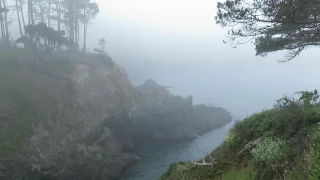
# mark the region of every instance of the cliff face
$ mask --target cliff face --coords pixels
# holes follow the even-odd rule
[[[107,56],[80,53],[75,55],[56,53],[45,56],[34,57],[23,51],[15,49],[4,52],[0,50],[0,179],[11,180],[38,180],[43,179],[58,180],[116,179],[127,167],[139,158],[133,154],[124,152],[127,147],[132,147],[138,141],[154,142],[174,140],[189,140],[214,128],[221,126],[231,120],[231,116],[223,109],[204,109],[192,105],[192,96],[185,98],[172,95],[167,89],[168,87],[162,86],[151,80],[147,81],[144,85],[134,88],[129,81],[126,72]]]
[[[231,122],[232,118],[229,113],[224,109],[211,106],[199,105],[193,105],[193,97],[191,96],[184,98],[180,96],[172,95],[168,89],[170,87],[157,84],[154,80],[148,79],[143,85],[135,87],[139,93],[139,97],[137,101],[137,105],[130,111],[130,121],[135,123],[132,129],[136,131],[137,141],[156,142],[162,141],[167,142],[171,141],[191,140],[195,138],[199,135],[203,134],[215,128],[219,128],[225,124]]]
[[[118,66],[108,57],[93,55],[59,55],[38,59],[25,56],[25,52],[13,52],[1,53],[0,68],[0,128],[0,179],[16,179],[25,178],[34,180],[43,178],[52,179],[115,179],[123,169],[131,163],[138,159],[135,155],[121,152],[121,145],[115,135],[119,124],[125,119],[126,114],[134,102],[134,93],[131,85],[124,70]]]

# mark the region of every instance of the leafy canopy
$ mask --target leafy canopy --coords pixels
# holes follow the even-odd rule
[[[268,53],[286,49],[288,52],[283,62],[288,61],[296,57],[302,51],[309,47],[320,45],[320,1],[316,0],[228,0],[222,3],[219,2],[217,6],[218,10],[216,18],[216,22],[223,27],[230,27],[228,34],[228,38],[236,45],[254,41],[256,48],[256,55],[266,56]]]
[[[35,47],[41,39],[45,39],[48,41],[49,49],[47,50],[52,50],[59,46],[60,46],[67,41],[65,37],[64,38],[65,32],[64,30],[61,31],[55,30],[51,27],[49,27],[44,23],[38,23],[37,25],[33,25],[31,24],[26,26],[25,29],[25,34],[28,36],[23,36],[17,39],[16,42],[19,43],[25,43],[31,42]]]

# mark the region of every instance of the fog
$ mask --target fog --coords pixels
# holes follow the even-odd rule
[[[217,0],[30,0],[0,0],[0,128],[0,179],[24,179],[28,180],[55,179],[103,180],[108,179],[142,180],[165,179],[206,179],[214,177],[225,179],[236,176],[264,179],[290,178],[296,176],[313,178],[317,171],[313,166],[320,163],[316,157],[320,151],[319,136],[320,110],[318,77],[320,77],[317,47],[306,49],[292,60],[285,63],[278,61],[286,58],[287,52],[274,52],[264,57],[256,56],[255,45],[251,42],[235,47],[230,43],[224,43],[229,29],[220,27],[215,21]],[[312,9],[314,2],[297,9],[295,3],[287,7],[290,2],[279,4],[259,2],[255,5],[241,6],[248,1],[243,0],[235,6],[225,3],[229,12],[221,15],[222,22],[241,21],[245,25],[244,36],[259,33],[273,35],[258,42],[259,51],[264,52],[278,48],[301,48],[317,42],[320,23],[317,19],[319,12],[315,9],[305,14],[305,9]],[[271,111],[262,112],[258,117],[250,115],[272,107],[284,95],[293,96],[297,91],[302,91],[299,101],[285,101]],[[270,22],[271,26],[261,30],[259,22]],[[249,120],[234,127],[236,121],[250,116]],[[251,30],[252,21],[257,21]],[[294,37],[293,41],[287,40]]]
[[[202,103],[209,103],[226,108],[237,118],[242,118],[253,113],[272,106],[276,100],[286,94],[291,96],[295,91],[306,90],[312,90],[318,87],[316,83],[320,74],[318,68],[320,64],[317,60],[317,48],[304,51],[295,59],[287,63],[280,63],[276,60],[283,58],[286,53],[280,52],[274,53],[264,57],[255,56],[255,48],[253,44],[248,44],[232,48],[231,44],[224,44],[223,41],[227,34],[228,29],[215,24],[216,5],[217,1],[207,0],[138,0],[134,1],[128,0],[96,0],[100,7],[100,12],[88,27],[88,48],[92,51],[97,45],[99,38],[104,37],[107,41],[107,52],[116,62],[125,68],[133,85],[142,84],[146,79],[151,78],[161,84],[171,86],[172,93],[184,96],[193,95],[195,104]],[[12,32],[18,34],[17,27]]]
[[[271,54],[265,57],[255,56],[254,44],[243,45],[233,49],[231,44],[224,44],[223,41],[228,31],[215,24],[214,19],[217,1],[204,0],[200,1],[192,0],[111,0],[107,1],[99,0],[101,11],[89,29],[91,47],[101,37],[105,37],[107,41],[107,51],[112,58],[126,69],[133,84],[140,84],[148,78],[152,78],[161,84],[172,86],[171,92],[184,96],[194,95],[194,103],[209,103],[226,108],[237,118],[241,118],[253,113],[272,106],[276,100],[285,95],[293,95],[294,92],[302,90],[312,90],[318,87],[316,83],[320,74],[318,68],[320,64],[317,60],[317,48],[305,51],[295,59],[287,63],[280,63],[276,60],[283,58],[286,53],[280,52]]]

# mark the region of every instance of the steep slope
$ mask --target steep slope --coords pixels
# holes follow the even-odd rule
[[[178,180],[182,179],[187,180],[217,179],[226,180],[246,180],[263,179],[268,180],[272,179],[301,180],[316,180],[320,179],[320,105],[318,101],[319,96],[316,92],[301,92],[301,97],[297,100],[293,100],[286,97],[279,100],[277,105],[273,108],[251,116],[235,124],[228,137],[224,142],[204,159],[206,163],[202,161],[198,161],[199,166],[194,162],[181,162],[172,164],[164,175],[159,179]]]
[[[134,102],[134,92],[124,70],[115,64],[109,57],[86,54],[71,55],[67,54],[56,54],[34,57],[21,50],[8,50],[0,52],[0,128],[0,178],[8,179],[18,179],[22,178],[35,180],[40,179],[111,179],[116,178],[123,169],[137,159],[133,154],[122,153],[120,144],[115,134],[121,129],[119,125]]]
[[[161,143],[153,140],[189,140],[195,138],[196,136],[231,120],[231,116],[226,110],[211,108],[214,113],[209,113],[210,111],[200,111],[192,106],[192,97],[184,98],[172,95],[164,86],[160,86],[150,80],[145,84],[147,88],[137,89],[132,86],[125,71],[115,63],[106,55],[99,55],[87,53],[80,53],[72,54],[64,52],[56,52],[34,56],[21,49],[0,50],[0,179],[11,180],[22,179],[29,180],[50,179],[69,180],[106,179],[110,180],[118,178],[127,167],[139,159],[136,155],[129,152],[131,148],[150,137],[151,140],[145,146],[152,142]],[[197,116],[194,116],[194,111],[198,111]]]

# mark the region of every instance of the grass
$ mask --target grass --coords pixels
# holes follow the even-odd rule
[[[8,115],[8,120],[6,128],[2,129],[2,136],[0,136],[0,160],[7,159],[13,157],[18,153],[22,151],[25,144],[26,137],[32,132],[33,128],[36,123],[36,111],[30,103],[29,104],[28,95],[21,90],[9,88],[0,88],[0,94],[5,97],[7,101],[11,102],[12,106],[9,108],[14,108],[16,113]],[[2,112],[5,113],[7,112]]]
[[[164,179],[170,177],[171,173],[178,170],[181,170],[182,166],[183,168],[185,164],[184,162],[180,162],[176,163],[172,163],[169,167],[165,174],[164,174],[160,177]]]
[[[212,179],[223,180],[242,179],[246,180],[255,179],[274,179],[289,180],[302,179],[311,180],[320,179],[320,106],[318,102],[314,102],[306,101],[305,97],[298,100],[291,100],[286,97],[279,100],[279,104],[273,108],[253,115],[234,125],[225,141],[210,154],[215,159],[217,159],[217,163],[213,168],[209,167],[195,167],[190,163],[185,163],[178,169],[176,164],[171,166],[165,174],[159,178],[162,180],[177,180],[182,178],[186,180],[193,180]],[[248,143],[260,137],[263,139],[260,144],[240,154],[239,153]],[[313,99],[318,98],[318,94],[308,93],[315,97],[307,99]],[[205,158],[209,161],[209,157]]]
[[[256,175],[255,174],[255,173],[252,168],[248,168],[243,170],[232,169],[228,171],[222,175],[221,180],[254,180]]]

